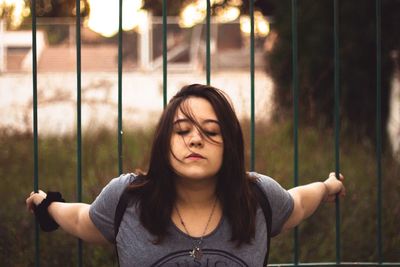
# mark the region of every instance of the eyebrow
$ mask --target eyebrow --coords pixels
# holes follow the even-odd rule
[[[215,123],[219,125],[219,121],[212,119],[207,119],[203,121],[202,120],[202,124],[211,123]],[[184,119],[178,119],[173,123],[174,125],[182,122],[187,122],[191,123],[192,122],[188,119],[186,118]]]

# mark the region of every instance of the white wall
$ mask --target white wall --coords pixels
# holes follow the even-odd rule
[[[38,75],[38,118],[39,134],[75,134],[76,124],[76,73],[46,73]],[[158,72],[123,73],[123,129],[145,127],[150,124],[155,124],[162,110],[163,103],[162,90],[162,73]],[[92,73],[82,73],[82,126],[84,130],[102,127],[117,128],[118,92],[118,84],[117,73]],[[5,74],[0,77],[0,127],[6,127],[23,131],[30,130],[32,126],[32,76],[28,74]],[[221,72],[213,73],[211,77],[212,85],[227,92],[233,102],[237,113],[240,118],[250,116],[250,77],[248,72],[239,71],[235,72]],[[272,107],[272,81],[262,72],[257,72],[255,85],[256,99],[256,120],[268,121],[271,117]],[[205,83],[205,75],[202,71],[197,73],[168,73],[168,99],[179,89],[184,85],[191,83]]]

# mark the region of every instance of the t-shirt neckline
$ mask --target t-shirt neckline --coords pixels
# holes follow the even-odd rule
[[[183,236],[186,238],[193,240],[198,240],[202,237],[195,237],[190,235],[183,231],[170,219],[170,224],[171,224],[174,231]],[[209,238],[215,234],[222,226],[223,223],[225,219],[225,217],[226,216],[222,215],[216,227],[209,233],[203,236],[203,240]]]

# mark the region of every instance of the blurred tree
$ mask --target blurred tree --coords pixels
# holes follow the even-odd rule
[[[37,16],[50,17],[75,17],[76,11],[76,0],[36,0],[36,8]],[[88,15],[90,11],[90,7],[88,1],[89,0],[81,0],[80,2],[81,16],[84,17]],[[31,1],[26,1],[29,2]]]
[[[340,60],[340,113],[343,133],[355,137],[367,137],[370,141],[375,142],[376,106],[376,39],[375,0],[369,0],[363,1],[351,0],[339,2]],[[298,45],[299,56],[298,60],[299,78],[299,112],[301,123],[323,127],[333,127],[334,113],[334,76],[333,23],[333,0],[330,3],[310,0],[301,0],[298,5]],[[272,50],[266,54],[267,72],[271,75],[276,87],[275,101],[278,105],[277,119],[287,119],[292,116],[291,110],[293,105],[291,72],[292,66],[291,0],[273,0],[267,1],[255,0],[254,5],[256,10],[260,10],[264,15],[273,17],[272,29],[278,37]],[[393,60],[390,55],[394,51],[399,51],[400,43],[399,21],[397,17],[400,11],[400,0],[382,0],[382,7],[382,113],[383,145],[387,139],[385,128],[388,118],[390,82],[393,72]],[[168,15],[179,15],[179,11],[188,1],[181,0],[168,3],[167,11]],[[162,0],[151,0],[145,2],[145,8],[153,11],[155,15],[162,15]],[[213,9],[220,6],[231,5],[239,1],[226,0],[214,1]],[[249,14],[249,1],[241,1],[241,14]]]
[[[343,133],[359,137],[365,136],[374,143],[376,133],[375,129],[376,119],[376,33],[375,0],[359,1],[339,1],[340,67],[340,109]],[[301,0],[298,5],[298,47],[299,55],[298,59],[299,81],[299,114],[301,123],[325,127],[333,126],[334,112],[334,75],[333,2],[306,0]],[[266,56],[268,64],[267,71],[273,78],[276,90],[275,99],[278,106],[277,119],[284,119],[292,116],[292,81],[291,77],[292,59],[291,45],[292,41],[291,29],[291,1],[269,0],[273,7],[274,22],[272,28],[277,34],[278,38],[273,48]],[[393,62],[390,52],[399,50],[400,40],[399,24],[400,0],[387,0],[382,2],[382,127],[384,135],[384,145],[387,138],[385,132],[388,115],[390,81],[393,71]]]
[[[212,2],[212,14],[215,9],[219,7],[232,6],[239,6],[242,14],[248,14],[249,8],[249,1],[235,0],[217,0]],[[176,1],[167,1],[167,14],[170,16],[178,16],[182,8],[189,3],[196,2],[196,0],[186,1],[188,0],[178,0]],[[149,0],[144,2],[144,9],[151,10],[155,16],[162,16],[162,4],[163,0]],[[254,5],[256,9],[262,11],[264,15],[272,15],[273,7],[270,2],[266,1],[256,0]]]
[[[376,76],[375,0],[350,0],[339,2],[340,38],[340,108],[343,133],[357,136],[367,136],[371,141],[375,141]],[[325,2],[309,0],[301,0],[298,5],[298,45],[299,57],[298,61],[299,77],[299,110],[301,123],[326,127],[333,126],[334,100],[333,20],[333,0],[329,5]],[[271,0],[267,1],[255,0],[254,4],[256,10],[260,10],[265,15],[273,17],[272,29],[278,37],[271,51],[266,54],[267,70],[274,81],[276,91],[275,98],[278,108],[276,119],[288,119],[291,115],[292,104],[291,77],[292,62],[291,55],[291,0]],[[400,25],[397,15],[400,11],[400,0],[382,0],[382,126],[386,125],[388,117],[390,81],[393,71],[393,61],[391,57],[391,52],[400,50],[400,33],[398,29]],[[38,16],[56,17],[65,16],[69,17],[75,15],[75,0],[37,0],[37,8]],[[248,14],[249,8],[249,1],[234,0],[214,0],[213,9],[223,6],[240,4],[241,14]],[[183,6],[193,1],[178,0],[167,2],[167,14],[171,16],[178,16]],[[162,0],[149,0],[144,2],[144,9],[151,10],[156,17],[162,15]],[[86,16],[90,12],[88,0],[83,0],[82,16]],[[387,139],[384,131],[384,145]]]
[[[48,18],[68,18],[74,20],[76,13],[76,0],[36,0],[36,14],[39,18],[43,17]],[[49,44],[59,44],[63,42],[68,39],[70,32],[68,25],[59,25],[56,23],[47,23],[41,27],[47,32],[48,40]],[[87,17],[90,11],[89,0],[81,0],[80,5],[81,17]],[[31,7],[31,1],[25,0],[26,6]],[[31,17],[31,14],[28,16]]]
[[[0,21],[4,21],[6,28],[9,28],[13,29],[18,28],[21,24],[24,18],[25,17],[29,15],[29,9],[26,5],[24,0],[14,1],[15,2],[0,0]]]
[[[161,16],[162,14],[162,6],[163,0],[147,0],[149,1],[145,1],[143,8],[147,10],[148,10],[152,11],[153,15],[157,16]],[[173,1],[167,1],[167,15],[172,16],[178,16],[181,9],[181,8],[185,2],[185,0],[175,0]]]

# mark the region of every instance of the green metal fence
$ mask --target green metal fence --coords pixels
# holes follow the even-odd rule
[[[376,156],[377,171],[376,176],[377,188],[377,201],[376,205],[377,213],[376,223],[377,227],[376,240],[377,262],[343,262],[341,258],[340,213],[340,202],[336,198],[336,262],[299,263],[299,232],[297,227],[294,231],[294,240],[293,263],[272,264],[268,266],[335,266],[344,265],[348,266],[355,265],[369,266],[386,265],[399,266],[400,263],[385,262],[382,253],[382,228],[381,224],[382,196],[381,141],[382,132],[381,117],[381,0],[376,0],[376,79],[376,133],[377,137]],[[298,68],[297,20],[298,0],[291,0],[292,24],[292,81],[294,130],[293,134],[294,142],[294,186],[299,185],[298,170],[298,94],[299,89]],[[332,0],[334,24],[333,34],[334,38],[334,117],[335,140],[334,145],[335,170],[337,177],[340,171],[339,158],[340,141],[339,137],[340,127],[339,113],[340,93],[340,67],[339,48],[340,44],[339,33],[339,0]],[[82,148],[81,121],[81,33],[80,0],[76,0],[76,53],[77,105],[77,171],[76,175],[77,191],[77,201],[82,202],[82,167],[81,152]],[[37,112],[38,108],[37,99],[37,60],[36,37],[36,0],[31,0],[32,28],[32,35],[33,113],[34,163],[34,173],[33,188],[36,193],[39,187],[38,167],[38,123]],[[250,167],[254,171],[255,155],[255,110],[254,105],[255,89],[254,30],[254,0],[250,0],[249,5],[251,25],[250,38],[250,71],[251,117],[251,131],[250,135],[251,155]],[[123,169],[122,162],[122,137],[123,133],[122,118],[122,15],[122,0],[119,0],[118,66],[118,173],[121,174]],[[162,0],[163,24],[163,107],[167,102],[167,21],[166,17],[167,0]],[[206,33],[206,83],[210,85],[211,79],[210,36],[211,6],[210,0],[207,1]],[[35,228],[35,266],[40,266],[40,256],[39,227],[36,221]],[[77,248],[78,266],[83,266],[82,241],[78,239]]]

